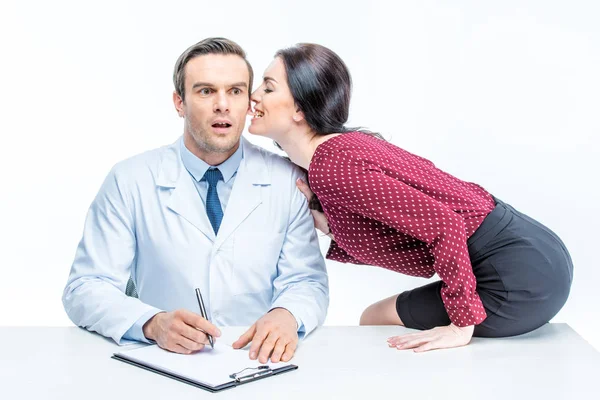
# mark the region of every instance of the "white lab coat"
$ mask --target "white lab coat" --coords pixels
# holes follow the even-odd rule
[[[217,326],[250,325],[272,308],[283,307],[290,311],[306,334],[324,322],[328,303],[328,284],[324,260],[320,252],[313,221],[304,198],[295,185],[295,180],[303,175],[299,169],[283,158],[254,145],[242,137],[243,155],[219,231],[215,236],[199,194],[180,157],[179,142],[147,152],[118,163],[110,172],[89,209],[83,233],[63,295],[63,302],[66,312],[74,323],[123,343],[122,336],[139,318],[148,317],[162,310],[168,311],[183,308],[199,313],[194,288],[201,288],[210,320]],[[139,298],[128,297],[124,293],[130,275],[135,282]]]

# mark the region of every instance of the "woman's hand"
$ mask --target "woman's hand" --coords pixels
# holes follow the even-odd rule
[[[474,325],[463,327],[459,327],[453,324],[449,324],[451,325],[438,327],[420,332],[398,336],[388,338],[388,343],[390,347],[394,347],[400,350],[409,349],[414,349],[415,352],[421,352],[438,349],[458,347],[467,345],[470,341],[473,335]]]
[[[330,232],[327,220],[325,214],[316,210],[311,210],[314,221],[315,227],[322,232],[328,235]],[[296,182],[298,189],[302,192],[309,202],[313,198],[314,194],[309,187],[306,182],[299,178]]]

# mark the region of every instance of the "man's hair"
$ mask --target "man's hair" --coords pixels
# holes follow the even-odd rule
[[[212,54],[236,55],[242,58],[246,63],[249,73],[249,82],[248,93],[251,94],[253,79],[253,70],[246,57],[245,51],[236,43],[228,39],[220,37],[214,37],[212,38],[207,38],[191,46],[180,55],[175,64],[173,75],[173,81],[176,93],[185,101],[185,66],[190,60],[198,56]]]

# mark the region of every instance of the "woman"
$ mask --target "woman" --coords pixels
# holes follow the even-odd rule
[[[336,261],[379,266],[409,275],[427,277],[437,273],[441,280],[385,299],[368,307],[361,316],[361,325],[402,325],[423,331],[387,339],[390,347],[420,351],[468,345],[472,336],[501,337],[527,333],[545,324],[562,308],[568,296],[572,279],[572,262],[564,245],[552,231],[491,195],[478,185],[460,180],[438,169],[430,162],[382,140],[379,135],[345,128],[349,110],[351,83],[349,71],[341,59],[331,50],[317,44],[301,44],[279,51],[265,73],[262,85],[250,96],[255,108],[249,132],[274,139],[296,164],[307,170],[310,187],[300,180],[296,183],[309,201],[317,228],[333,239],[326,258]]]

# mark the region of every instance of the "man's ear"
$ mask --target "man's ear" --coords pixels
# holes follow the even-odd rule
[[[173,102],[177,112],[180,117],[183,118],[185,114],[184,109],[184,102],[180,95],[175,91],[173,93]]]

